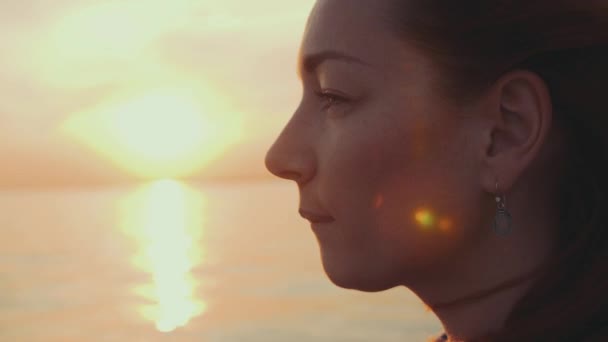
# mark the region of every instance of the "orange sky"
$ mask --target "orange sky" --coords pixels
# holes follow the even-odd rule
[[[0,186],[72,185],[105,183],[130,179],[135,176],[160,177],[187,170],[198,179],[267,177],[263,162],[264,153],[289,118],[300,97],[300,86],[295,73],[296,55],[304,24],[314,0],[264,0],[258,1],[232,0],[215,0],[45,1],[24,0],[0,3],[0,40],[2,47],[0,58]],[[168,114],[164,106],[182,109]],[[196,134],[192,127],[200,128],[201,134]],[[144,154],[151,158],[143,162]]]

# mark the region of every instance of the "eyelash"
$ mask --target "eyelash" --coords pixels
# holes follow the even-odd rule
[[[346,98],[342,96],[326,90],[324,90],[316,92],[317,96],[325,103],[323,105],[325,109],[341,104],[347,101],[347,99]]]

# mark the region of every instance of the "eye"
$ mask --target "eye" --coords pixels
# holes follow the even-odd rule
[[[323,106],[323,108],[327,109],[340,104],[347,102],[348,100],[347,98],[335,92],[327,90],[322,90],[317,92],[316,91],[317,96],[321,99]]]

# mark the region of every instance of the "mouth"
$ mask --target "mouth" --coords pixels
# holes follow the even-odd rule
[[[308,220],[313,224],[328,223],[335,221],[335,219],[327,214],[300,209],[299,212],[302,217]]]

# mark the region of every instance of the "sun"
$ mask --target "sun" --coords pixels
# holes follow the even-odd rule
[[[130,92],[90,110],[73,115],[62,124],[60,130],[64,135],[85,145],[129,173],[144,179],[173,178],[187,177],[202,169],[242,138],[241,115],[228,108],[227,104],[219,102],[219,96],[208,89],[202,91],[191,86],[176,86]]]

